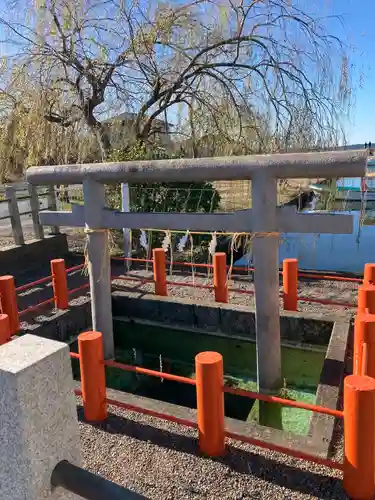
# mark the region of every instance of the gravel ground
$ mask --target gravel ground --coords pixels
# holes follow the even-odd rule
[[[63,227],[65,228],[60,228],[62,233],[63,232],[67,234],[68,245],[71,252],[83,252],[85,244],[85,235],[83,232],[73,228],[67,228]],[[3,248],[14,245],[14,239],[11,233],[11,228],[1,228],[0,240],[1,248]],[[28,231],[24,229],[23,233],[25,241],[29,241],[35,238],[33,231]],[[44,234],[49,234],[46,230]]]
[[[196,431],[179,425],[110,406],[110,416],[105,426],[96,427],[80,421],[81,444],[85,467],[91,471],[129,488],[154,500],[222,499],[233,500],[256,499],[343,499],[347,498],[342,488],[341,473],[322,466],[311,464],[279,454],[235,441],[228,440],[227,456],[216,460],[200,456],[197,450]]]
[[[324,299],[347,304],[356,304],[357,291],[358,287],[357,283],[317,280],[299,280],[299,295],[311,299]],[[254,307],[254,295],[250,295],[243,292],[254,292],[254,285],[252,281],[252,273],[246,276],[233,274],[228,287],[235,291],[229,292],[229,303],[233,304]],[[334,314],[345,318],[353,316],[355,309],[347,307],[326,305],[299,301],[299,311],[306,311],[319,314]],[[201,301],[214,301],[214,295],[212,290],[183,286],[177,286],[169,285],[168,290],[170,295],[175,297],[195,299]],[[190,270],[180,273],[177,265],[173,270],[173,275],[168,277],[168,281],[179,283],[194,283],[198,285],[212,285],[212,272],[210,276],[205,273],[198,272],[193,275]],[[115,286],[126,290],[153,293],[154,287],[153,283],[141,284],[137,281],[126,281],[118,279],[113,282]],[[141,278],[152,279],[151,264],[147,270],[134,270],[127,274],[127,278]],[[280,285],[280,295],[283,289]],[[282,308],[282,299],[280,303]]]
[[[197,450],[196,431],[176,424],[116,408],[110,406],[110,416],[105,426],[92,426],[80,420],[81,444],[85,467],[90,470],[140,493],[153,500],[216,499],[240,500],[245,499],[347,499],[342,489],[340,473],[321,466],[306,463],[280,454],[229,440],[227,456],[218,460],[201,457]],[[305,297],[329,299],[335,301],[355,303],[357,284],[317,280],[299,281],[299,294]],[[345,317],[351,317],[355,309],[309,303],[300,301],[299,310]],[[194,298],[200,301],[214,300],[212,291],[198,288],[169,286],[171,296]],[[196,272],[193,279],[191,271],[181,274],[176,266],[169,280],[183,283],[193,281],[197,284],[212,284],[212,276]],[[35,304],[51,293],[49,284],[29,291],[20,298],[27,307],[29,300]],[[242,291],[253,291],[252,275],[244,276],[233,275],[230,287]],[[140,285],[137,281],[115,280],[115,286],[134,291],[153,292],[153,284]],[[342,461],[342,426],[338,421],[335,431],[333,458]],[[73,233],[68,235],[70,251],[82,253],[84,248],[84,235]],[[254,305],[254,297],[247,294],[230,292],[230,303],[250,306]],[[132,271],[127,277],[152,278],[151,267]],[[48,274],[50,270],[41,270],[22,276],[22,282],[26,283]],[[70,277],[70,287],[79,286],[84,279],[79,272]],[[0,238],[2,246],[12,244],[12,239]],[[121,264],[115,266],[116,274],[120,274],[123,268]],[[31,239],[32,235],[25,234],[25,239]],[[85,300],[81,296],[74,301]]]

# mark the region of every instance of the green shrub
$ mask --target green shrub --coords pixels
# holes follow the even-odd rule
[[[220,196],[211,183],[188,183],[180,182],[178,183],[169,183],[137,184],[129,186],[130,192],[130,210],[136,212],[212,212],[218,208],[220,201]],[[167,159],[172,157],[167,155],[166,151],[162,147],[147,148],[141,143],[126,149],[113,151],[108,160],[112,162]],[[107,187],[107,202],[110,207],[114,209],[121,209],[121,188],[119,184]]]

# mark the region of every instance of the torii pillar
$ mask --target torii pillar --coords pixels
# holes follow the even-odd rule
[[[277,179],[268,175],[266,170],[260,170],[252,176],[252,216],[254,237],[252,241],[252,246],[255,270],[254,274],[256,317],[257,375],[258,387],[260,391],[270,391],[280,389],[282,380],[281,365],[281,354],[279,308],[279,236],[277,232]]]

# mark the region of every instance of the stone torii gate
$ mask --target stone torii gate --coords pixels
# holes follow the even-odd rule
[[[27,170],[27,180],[34,185],[83,184],[84,206],[74,206],[71,212],[41,212],[40,217],[42,225],[84,227],[87,234],[88,265],[90,278],[93,328],[103,333],[105,358],[113,357],[114,353],[111,296],[110,258],[108,248],[107,229],[138,228],[152,227],[156,229],[239,232],[258,233],[252,242],[255,270],[256,335],[257,343],[257,369],[259,390],[270,391],[279,389],[282,381],[279,308],[279,261],[278,257],[279,233],[323,233],[350,234],[353,229],[352,216],[337,214],[297,214],[295,207],[277,207],[277,179],[298,178],[319,178],[364,177],[366,170],[367,152],[362,150],[309,153],[263,155],[236,157],[168,160],[35,167]],[[252,180],[252,209],[231,213],[126,213],[106,209],[104,184],[125,182],[133,183],[188,182],[215,181],[222,180]]]

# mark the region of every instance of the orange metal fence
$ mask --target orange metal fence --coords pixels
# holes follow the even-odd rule
[[[9,332],[5,334],[5,322],[0,327],[0,345],[20,330],[20,318],[29,313],[37,310],[52,303],[56,309],[67,309],[69,306],[69,295],[88,288],[90,283],[87,283],[74,289],[69,290],[67,284],[67,274],[84,268],[84,264],[82,264],[66,269],[64,259],[55,259],[51,261],[51,275],[47,276],[26,284],[16,287],[13,276],[0,276],[0,307],[2,315],[6,315],[8,319],[6,324],[9,325]],[[25,291],[37,286],[48,282],[52,282],[53,292],[53,297],[26,308],[26,309],[19,311],[17,303],[17,294]]]
[[[80,365],[82,390],[75,393],[82,396],[85,419],[89,422],[99,422],[107,419],[107,406],[112,405],[160,418],[198,429],[198,439],[201,452],[209,456],[221,456],[225,452],[226,438],[230,438],[275,451],[300,459],[343,471],[343,484],[350,498],[370,500],[375,492],[375,429],[373,423],[375,419],[375,379],[364,374],[347,376],[344,385],[344,411],[332,409],[253,392],[230,388],[224,385],[223,358],[218,352],[200,352],[195,359],[196,380],[167,373],[124,364],[104,359],[101,335],[98,331],[80,334],[78,342],[79,354],[71,353],[72,358],[79,359]],[[229,393],[317,412],[344,420],[344,463],[318,457],[311,454],[264,442],[252,437],[231,432],[225,429],[224,404],[224,393]],[[105,366],[171,380],[196,386],[197,402],[197,421],[183,419],[148,409],[106,398]],[[375,317],[371,324],[375,327]]]
[[[153,249],[153,259],[133,259],[139,262],[152,262],[154,267],[154,280],[135,276],[113,277],[116,279],[131,281],[139,281],[145,283],[154,282],[156,295],[164,296],[168,295],[168,286],[200,288],[213,290],[215,295],[215,301],[224,303],[228,302],[228,292],[243,294],[254,295],[254,291],[228,287],[228,277],[227,272],[229,268],[232,271],[236,269],[241,271],[250,270],[254,271],[254,269],[238,268],[234,268],[226,265],[226,253],[216,253],[214,256],[213,265],[188,263],[182,262],[173,262],[174,265],[192,267],[213,268],[213,285],[196,283],[171,281],[167,280],[166,271],[166,265],[173,263],[166,260],[164,249]],[[308,273],[298,273],[298,259],[285,259],[283,263],[283,270],[281,273],[283,277],[283,302],[284,310],[298,311],[298,301],[351,308],[356,308],[357,304],[330,300],[298,296],[298,277],[305,277],[328,280],[331,279],[338,281],[347,281],[357,283],[363,283],[362,279]],[[116,260],[133,260],[130,258],[116,257]],[[369,270],[366,275],[370,275]],[[373,266],[368,264],[365,266]]]
[[[244,390],[224,386],[222,357],[217,353],[200,353],[196,358],[196,380],[167,373],[124,364],[111,360],[104,360],[101,332],[90,332],[79,335],[79,354],[71,353],[71,357],[80,360],[82,391],[85,418],[89,421],[103,421],[107,415],[107,405],[111,404],[193,427],[198,429],[201,452],[211,456],[221,455],[225,447],[225,436],[305,460],[343,470],[345,489],[351,498],[370,499],[375,492],[375,431],[373,423],[375,419],[375,264],[366,264],[363,285],[358,288],[358,307],[354,331],[354,347],[353,374],[345,379],[344,390],[344,411],[317,406]],[[343,464],[260,441],[249,436],[243,436],[226,431],[224,427],[224,393],[228,393],[320,413],[344,420],[345,448],[345,459]],[[189,421],[116,401],[106,398],[105,366],[193,385],[197,392],[197,422]],[[69,291],[67,285],[67,273],[81,269],[83,264],[66,270],[64,261],[59,259],[51,262],[52,275],[16,288],[13,276],[0,276],[1,313],[0,318],[0,345],[8,341],[19,329],[20,316],[52,302],[62,309],[69,307],[69,295],[79,290],[89,287],[88,283]],[[17,293],[51,280],[53,285],[54,297],[19,312],[17,306]],[[284,263],[284,305],[293,311],[301,298],[297,296],[298,261],[290,259]],[[227,301],[228,287],[225,260],[219,253],[214,260],[214,285],[215,297],[217,301]],[[181,285],[166,280],[165,253],[158,248],[154,252],[154,280],[147,280],[155,283],[155,292],[168,293],[167,285]]]
[[[4,276],[0,277],[1,312],[9,316],[10,328],[12,335],[19,331],[20,317],[46,305],[54,303],[55,308],[63,310],[69,308],[69,296],[90,287],[88,282],[76,288],[69,290],[67,284],[67,274],[71,273],[84,268],[84,264],[77,265],[65,270],[65,263],[63,259],[53,259],[51,263],[51,275],[44,277],[32,282],[16,287],[12,276]],[[148,278],[136,276],[112,276],[112,280],[134,281],[142,284],[153,283],[155,288],[155,294],[163,296],[168,295],[168,287],[188,287],[213,290],[215,298],[215,302],[227,303],[229,292],[248,295],[254,295],[255,291],[231,287],[228,286],[228,269],[242,271],[255,269],[236,268],[226,265],[226,254],[218,253],[214,255],[213,265],[181,262],[173,262],[174,265],[213,269],[213,284],[206,284],[191,282],[182,282],[167,280],[166,265],[172,263],[166,260],[164,249],[153,249],[153,259],[143,259],[116,257],[112,259],[123,261],[130,260],[143,263],[153,263],[154,273],[153,278]],[[284,310],[298,311],[298,302],[306,302],[350,308],[356,308],[357,304],[340,302],[327,299],[313,298],[298,295],[298,277],[364,283],[358,288],[358,306],[362,311],[364,302],[369,302],[369,312],[375,312],[375,264],[366,264],[364,271],[364,279],[325,275],[317,273],[299,273],[297,259],[285,259],[283,263],[283,294],[282,292]],[[18,312],[17,294],[40,284],[44,284],[51,281],[53,288],[53,297]]]

